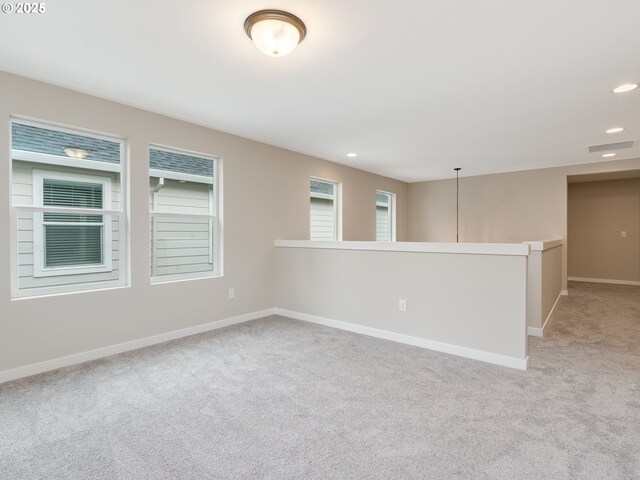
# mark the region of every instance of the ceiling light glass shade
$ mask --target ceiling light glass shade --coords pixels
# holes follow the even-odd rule
[[[277,10],[263,10],[254,13],[247,18],[244,25],[245,31],[260,51],[268,56],[281,57],[290,54],[304,38],[306,34],[306,28],[303,22],[295,16],[286,12]]]
[[[619,86],[612,90],[613,93],[625,93],[633,90],[637,88],[638,88],[638,84],[632,83],[627,83],[629,84],[624,84]]]
[[[613,127],[606,130],[606,133],[610,134],[614,133],[618,133],[624,131],[624,127]]]

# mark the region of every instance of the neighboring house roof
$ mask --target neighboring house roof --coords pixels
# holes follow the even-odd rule
[[[385,205],[389,203],[389,198],[388,194],[381,193],[377,193],[376,196],[376,200],[378,204],[383,204]]]
[[[120,163],[120,143],[91,137],[52,130],[13,122],[12,127],[12,149],[61,156],[66,157],[65,148],[76,148],[85,150],[89,153],[85,159],[116,164]]]
[[[327,182],[320,181],[316,180],[311,180],[310,185],[310,189],[311,193],[317,193],[329,195],[333,195],[334,184]]]
[[[14,122],[12,126],[12,149],[66,157],[65,148],[76,148],[85,150],[89,153],[84,159],[115,164],[120,164],[120,143],[81,135],[57,131]],[[150,149],[150,169],[201,176],[213,177],[213,161],[209,159],[155,149]]]
[[[150,169],[162,170],[200,176],[213,177],[213,161],[209,159],[155,149],[150,149]]]

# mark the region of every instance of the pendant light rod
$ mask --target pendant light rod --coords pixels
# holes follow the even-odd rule
[[[456,243],[459,243],[459,171],[462,169],[459,167],[454,168],[454,169],[456,173]]]

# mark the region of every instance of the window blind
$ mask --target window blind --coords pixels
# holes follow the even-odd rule
[[[84,265],[102,264],[102,226],[86,225],[44,225],[45,239],[45,267],[54,267]]]
[[[102,244],[103,226],[103,215],[88,215],[44,213],[44,240],[45,250],[44,261],[45,267],[75,266],[101,264],[103,260]],[[53,179],[43,179],[43,205],[48,206],[103,209],[103,184],[87,183]]]
[[[43,205],[48,206],[57,206],[81,208],[95,208],[99,209],[103,208],[103,188],[102,184],[96,183],[85,183],[63,180],[43,179]]]

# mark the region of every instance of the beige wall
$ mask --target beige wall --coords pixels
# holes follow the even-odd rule
[[[567,239],[567,176],[600,172],[634,170],[640,168],[640,158],[626,160],[612,161],[553,168],[460,178],[460,242],[517,242],[533,240]],[[411,241],[426,241],[449,242],[455,241],[455,213],[456,199],[455,179],[409,184],[409,237]],[[566,289],[566,264],[567,252],[564,248],[563,289]]]
[[[369,328],[389,333],[384,338],[392,338],[395,333],[442,344],[444,351],[500,364],[524,368],[526,355],[526,291],[527,255],[384,251],[376,251],[373,244],[370,250],[349,250],[347,246],[334,249],[277,247],[276,303],[278,308],[362,327],[350,329],[367,333]],[[399,298],[407,301],[406,312],[399,312]],[[427,348],[439,349],[437,345],[427,344]]]
[[[619,180],[573,183],[568,185],[568,239],[569,243],[568,272],[569,277],[631,281],[640,281],[640,178]],[[622,237],[621,231],[626,231],[626,237]]]
[[[396,181],[104,100],[0,72],[0,123],[0,147],[2,165],[0,178],[0,229],[5,232],[0,240],[0,371],[256,311],[273,307],[275,300],[274,280],[275,264],[274,239],[308,239],[309,229],[309,177],[314,176],[343,182],[343,235],[345,240],[375,240],[376,189],[397,193],[398,240],[407,240],[407,184]],[[9,253],[10,199],[10,143],[9,120],[11,114],[121,136],[128,140],[131,235],[131,287],[127,288],[12,301],[10,297]],[[150,285],[148,144],[165,145],[223,157],[224,277],[174,283]],[[230,287],[236,288],[236,298],[230,301],[226,295]]]

